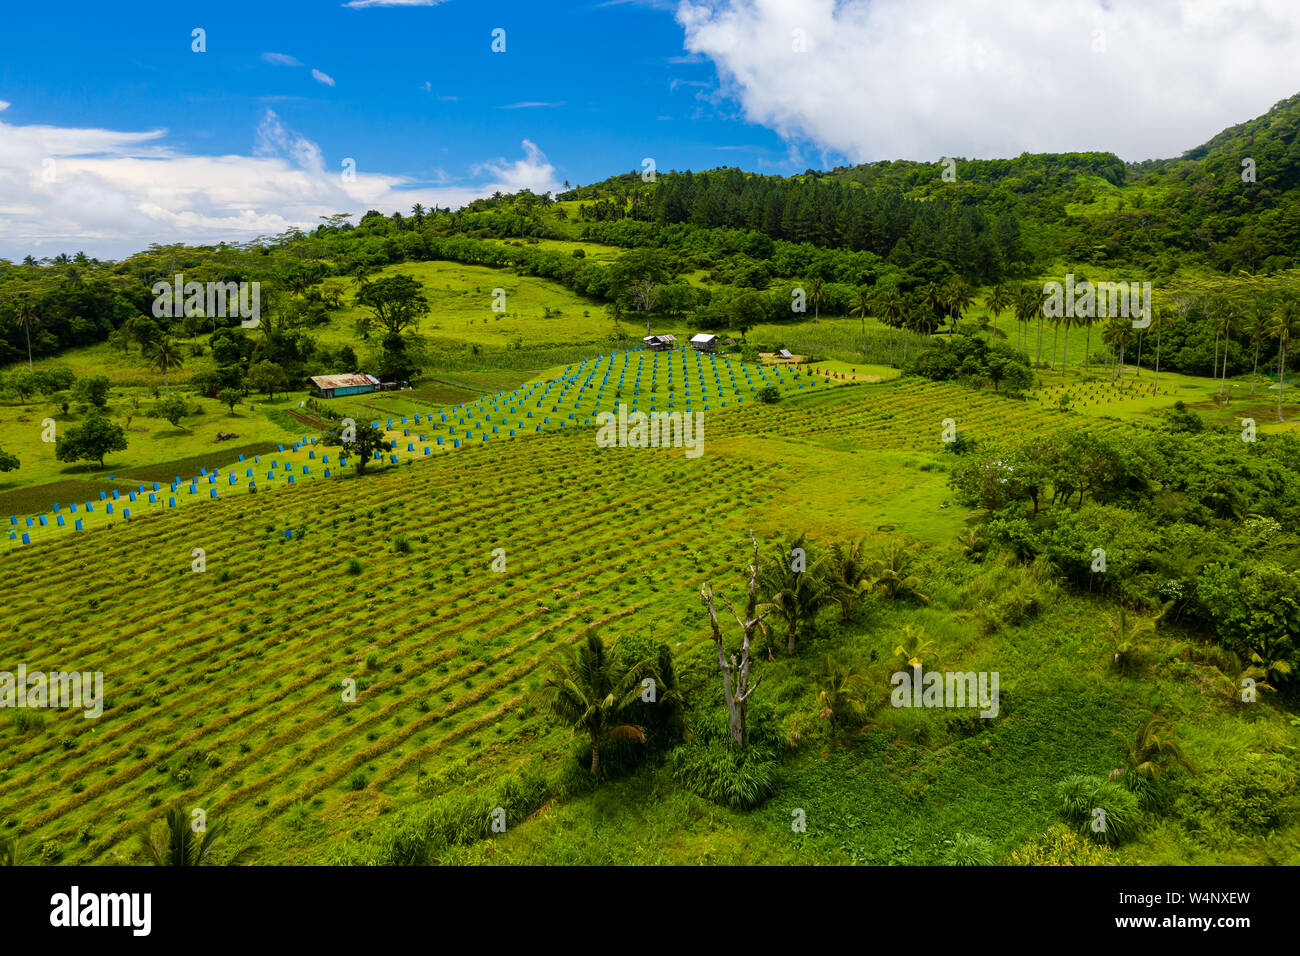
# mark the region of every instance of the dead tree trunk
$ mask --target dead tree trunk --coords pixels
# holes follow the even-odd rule
[[[757,584],[759,552],[758,543],[751,530],[750,536],[754,547],[754,556],[750,571],[747,600],[743,620],[729,601],[718,594],[717,601],[725,605],[740,626],[743,634],[739,659],[734,653],[727,655],[718,618],[712,586],[706,583],[701,588],[700,594],[708,612],[723,684],[724,697],[729,713],[730,738],[737,747],[747,747],[747,725],[746,720],[748,700],[761,681],[761,676],[750,682],[751,660],[751,645],[755,631],[763,627],[762,622],[771,609],[756,615],[758,600],[758,588]]]

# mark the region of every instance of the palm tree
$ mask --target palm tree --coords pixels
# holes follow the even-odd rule
[[[815,278],[810,285],[810,289],[808,297],[810,302],[814,305],[815,311],[815,321],[819,319],[820,305],[825,303],[826,299],[825,283],[823,279],[819,278]]]
[[[1123,393],[1124,383],[1123,375],[1124,369],[1124,356],[1126,344],[1132,333],[1131,320],[1121,317],[1114,317],[1107,322],[1103,328],[1103,340],[1111,345],[1117,359],[1116,370],[1118,374],[1119,388]],[[1115,375],[1113,371],[1111,381],[1115,383]]]
[[[869,687],[868,682],[853,663],[827,655],[817,700],[819,719],[840,723],[851,717],[861,717],[866,711],[865,695]]]
[[[1251,395],[1255,393],[1259,356],[1262,344],[1269,336],[1269,314],[1271,310],[1269,302],[1265,298],[1260,298],[1254,303],[1254,307],[1244,321],[1243,330],[1248,336],[1254,347],[1252,374]]]
[[[1123,674],[1139,665],[1150,647],[1142,641],[1155,633],[1159,617],[1141,620],[1132,626],[1129,625],[1124,607],[1120,604],[1117,617],[1108,618],[1108,638],[1112,647],[1111,666]]]
[[[362,260],[357,260],[349,266],[348,273],[353,279],[355,284],[358,288],[364,287],[368,283],[369,277],[377,271],[376,267]]]
[[[1020,331],[1023,323],[1027,323],[1033,319],[1035,315],[1042,316],[1042,294],[1032,286],[1021,286],[1013,295],[1013,303],[1012,307],[1016,315],[1018,323],[1018,330],[1017,349],[1021,348],[1021,336]],[[1039,363],[1041,363],[1041,340],[1040,342]]]
[[[1054,329],[1051,368],[1054,372],[1056,366],[1056,362],[1058,345],[1059,334],[1061,326],[1065,320],[1065,316],[1055,316],[1050,319]]]
[[[826,569],[831,599],[840,605],[842,623],[849,623],[852,606],[871,588],[870,571],[871,565],[865,556],[867,538],[863,536],[855,542],[848,543],[837,541],[832,543]]]
[[[1071,328],[1078,324],[1079,320],[1070,315],[1066,315],[1057,321],[1064,328],[1065,334],[1062,351],[1062,361],[1061,376],[1064,377],[1068,355],[1068,342],[1069,332]]]
[[[907,598],[926,604],[930,603],[929,597],[920,591],[921,579],[910,571],[915,563],[915,551],[910,545],[892,539],[884,550],[883,556],[871,562],[870,570],[871,590],[892,600]]]
[[[585,644],[555,662],[548,677],[535,696],[537,705],[571,728],[576,733],[586,733],[590,739],[592,754],[590,772],[593,779],[598,778],[601,740],[645,742],[645,731],[639,726],[618,721],[620,714],[642,694],[641,681],[649,669],[643,662],[624,671],[596,633],[590,631]]]
[[[160,839],[146,823],[140,826],[138,833],[144,850],[153,864],[160,866],[200,866],[208,864],[213,845],[223,830],[225,821],[220,821],[205,829],[201,835],[194,832],[190,820],[181,808],[173,807],[167,811],[165,819],[165,830]]]
[[[910,669],[923,667],[924,659],[936,645],[933,641],[928,639],[923,627],[908,624],[903,627],[901,641],[893,648],[892,653],[905,665]]]
[[[1085,355],[1084,366],[1085,372],[1089,370],[1090,364],[1090,346],[1091,330],[1095,320],[1094,316],[1088,315],[1075,318],[1074,323],[1076,326],[1082,326],[1085,330]]]
[[[1000,283],[995,285],[985,298],[985,306],[992,316],[993,337],[996,339],[997,330],[996,325],[999,315],[1010,308],[1012,304],[1012,297],[1005,285]]]
[[[825,558],[809,559],[805,533],[797,538],[773,545],[772,560],[766,562],[759,576],[759,587],[766,600],[765,608],[773,609],[785,622],[787,630],[787,653],[793,653],[801,624],[814,619],[817,613],[831,598],[831,591],[824,574]],[[795,570],[795,554],[803,554],[802,570]]]
[[[1270,336],[1277,339],[1279,344],[1278,363],[1278,398],[1277,413],[1279,422],[1283,422],[1282,403],[1284,384],[1286,354],[1290,341],[1300,322],[1300,307],[1294,299],[1286,298],[1280,300],[1272,316],[1269,328]]]
[[[167,397],[170,398],[169,381],[169,371],[174,368],[179,369],[183,367],[184,360],[179,346],[171,336],[164,335],[150,345],[147,358],[151,367],[162,372],[164,376]]]
[[[872,310],[872,295],[868,286],[858,288],[850,314],[861,317],[861,325],[864,361],[866,359],[867,351],[865,328],[865,319]]]
[[[876,302],[876,311],[889,328],[890,366],[894,365],[893,350],[893,340],[892,333],[895,328],[901,325],[906,312],[906,304],[897,288],[891,287],[878,294]]]
[[[955,334],[958,330],[959,321],[962,316],[973,300],[968,284],[959,276],[952,276],[945,283],[941,291],[944,307],[951,320],[951,331]]]
[[[36,304],[32,302],[29,294],[23,292],[18,298],[18,303],[16,315],[16,321],[25,330],[27,348],[29,356],[29,372],[33,371],[32,353],[30,335],[31,327],[37,320]]]
[[[1127,772],[1148,781],[1157,780],[1174,762],[1194,771],[1194,767],[1176,740],[1174,729],[1167,719],[1153,713],[1145,719],[1131,739],[1117,733],[1125,743]]]
[[[1177,314],[1166,307],[1152,312],[1152,323],[1147,333],[1154,331],[1156,335],[1156,356],[1152,392],[1154,396],[1158,389],[1158,380],[1160,368],[1161,339],[1164,328],[1173,326],[1177,319]]]
[[[1265,678],[1271,680],[1276,684],[1285,684],[1290,678],[1293,670],[1289,661],[1292,655],[1292,645],[1291,638],[1285,635],[1268,635],[1263,638],[1258,650],[1250,649],[1249,663],[1261,670]]]
[[[932,326],[934,317],[946,310],[946,300],[942,289],[935,282],[930,282],[920,291],[919,304],[929,321],[927,325]]]
[[[1226,372],[1228,356],[1228,349],[1233,332],[1240,329],[1241,323],[1236,304],[1229,302],[1224,304],[1217,314],[1216,331],[1216,359],[1217,357],[1217,337],[1221,333],[1224,340],[1224,352],[1221,376],[1221,386],[1219,396],[1222,400],[1226,387]]]

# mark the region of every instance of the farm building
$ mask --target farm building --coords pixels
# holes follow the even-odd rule
[[[786,349],[782,348],[777,351],[776,356],[779,358],[786,360],[793,360],[794,356]]]
[[[706,333],[701,333],[694,336],[690,339],[691,346],[698,351],[707,352],[712,352],[716,351],[718,341],[718,337],[714,334]]]
[[[310,378],[317,396],[325,399],[372,392],[380,388],[380,381],[372,375],[361,373],[339,374],[315,376]]]
[[[676,341],[675,336],[668,334],[663,335],[649,335],[643,338],[644,345],[648,350],[657,352],[674,350],[676,346]]]

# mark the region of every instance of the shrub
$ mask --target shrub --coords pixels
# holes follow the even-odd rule
[[[346,570],[349,575],[355,576],[360,574],[362,569],[361,563],[355,558],[349,558],[346,566]]]
[[[1106,847],[1097,845],[1084,839],[1073,829],[1063,824],[1056,824],[1037,837],[1013,851],[1006,859],[1007,864],[1029,866],[1116,865],[1115,854]]]
[[[760,805],[774,790],[777,777],[777,763],[771,751],[754,745],[743,751],[735,747],[728,739],[716,738],[708,741],[697,740],[673,751],[670,758],[670,768],[674,778],[691,791],[713,802],[736,809],[748,809]]]
[[[393,551],[396,553],[405,554],[410,552],[411,548],[410,542],[406,535],[397,535],[393,541]]]
[[[1245,832],[1261,834],[1280,827],[1299,810],[1296,792],[1300,785],[1296,772],[1284,756],[1276,754],[1244,752],[1187,778],[1185,791],[1178,800],[1180,814],[1189,825],[1211,828],[1225,834]]]
[[[359,770],[353,772],[348,779],[348,786],[351,791],[359,791],[365,788],[368,782],[367,776]]]
[[[13,718],[14,730],[19,734],[23,734],[30,730],[39,730],[43,728],[45,721],[44,714],[37,714],[25,709],[15,711]]]
[[[991,866],[996,864],[996,855],[992,844],[987,838],[959,831],[949,843],[942,855],[942,864],[946,866]]]
[[[1056,792],[1059,808],[1066,820],[1075,826],[1079,833],[1095,842],[1116,846],[1137,834],[1141,813],[1136,796],[1119,784],[1098,776],[1074,775],[1061,781]]]
[[[777,404],[781,399],[781,394],[779,389],[774,385],[767,385],[757,391],[756,396],[759,401],[765,404]]]

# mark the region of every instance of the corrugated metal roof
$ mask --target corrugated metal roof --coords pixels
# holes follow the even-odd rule
[[[709,334],[701,333],[692,337],[690,341],[693,343],[706,343],[714,340],[718,337],[714,334]]]
[[[372,385],[379,385],[381,381],[373,376],[362,373],[346,373],[341,374],[314,376],[309,379],[319,388],[326,389]]]

